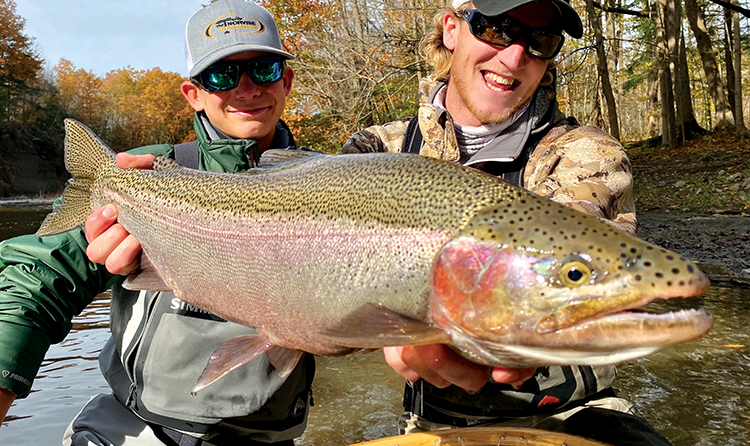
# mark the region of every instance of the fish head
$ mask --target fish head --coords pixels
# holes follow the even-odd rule
[[[620,231],[596,218],[535,196],[528,196],[512,202],[486,208],[474,215],[465,228],[442,248],[433,266],[431,308],[433,321],[451,334],[455,347],[470,359],[490,365],[530,366],[580,364],[596,365],[614,363],[649,354],[664,346],[697,338],[711,329],[712,319],[704,310],[685,310],[660,314],[632,311],[656,299],[666,299],[699,295],[710,287],[709,280],[692,261]]]

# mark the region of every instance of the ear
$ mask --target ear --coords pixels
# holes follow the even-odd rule
[[[461,19],[459,18],[453,13],[449,11],[445,13],[443,20],[443,43],[446,48],[451,51],[455,51],[460,25]]]
[[[292,88],[293,80],[295,75],[293,69],[290,67],[288,65],[282,79],[283,80],[283,84],[285,95],[287,97],[290,93]]]
[[[183,95],[194,109],[194,110],[199,111],[204,111],[205,105],[200,94],[201,87],[190,81],[184,81],[181,85],[181,91]]]

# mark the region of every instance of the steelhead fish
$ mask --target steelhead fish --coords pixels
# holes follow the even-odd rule
[[[304,351],[325,356],[390,346],[445,343],[476,363],[498,366],[594,365],[611,364],[651,354],[663,346],[694,339],[710,330],[712,317],[702,309],[655,314],[629,311],[654,300],[697,295],[709,289],[709,281],[693,262],[617,230],[602,221],[540,197],[493,177],[456,164],[410,154],[307,155],[302,151],[285,151],[302,158],[239,174],[214,173],[183,168],[164,157],[157,157],[153,170],[119,169],[114,152],[81,123],[66,119],[65,163],[72,177],[65,189],[61,206],[46,218],[36,235],[52,235],[81,226],[92,210],[111,202],[118,207],[119,222],[143,244],[142,271],[124,282],[129,289],[171,290],[180,299],[230,321],[256,328],[259,333],[231,340],[217,350],[196,386],[196,391],[264,351],[281,374],[290,372]]]

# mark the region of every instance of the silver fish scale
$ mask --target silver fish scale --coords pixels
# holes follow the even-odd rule
[[[64,192],[63,207],[46,218],[37,234],[50,235],[81,226],[92,209],[111,202],[118,206],[119,220],[139,241],[164,282],[181,299],[231,321],[258,328],[277,345],[324,355],[349,351],[349,347],[381,348],[380,324],[353,343],[343,334],[324,339],[317,336],[369,302],[448,332],[453,346],[478,362],[499,365],[609,364],[646,355],[669,343],[693,339],[709,330],[713,320],[703,310],[653,317],[626,312],[654,299],[696,295],[708,288],[708,280],[691,261],[617,231],[597,219],[543,199],[487,175],[453,164],[407,154],[372,154],[312,157],[238,175],[195,171],[161,163],[158,171],[121,170],[114,164],[112,152],[81,124],[66,120],[66,165],[75,178]]]
[[[445,164],[417,157],[387,156],[358,155],[350,157],[326,157],[256,175],[210,174],[183,169],[161,171],[120,171],[104,180],[106,194],[97,204],[115,201],[120,211],[120,222],[141,241],[147,255],[179,297],[227,319],[265,330],[279,346],[300,347],[316,353],[329,353],[341,347],[326,345],[318,347],[308,333],[329,327],[367,301],[382,304],[395,311],[422,320],[429,320],[429,273],[437,252],[471,216],[493,197],[498,201],[514,193],[512,188],[489,177]],[[467,190],[463,196],[455,196],[455,190]],[[430,181],[411,181],[429,175]]]

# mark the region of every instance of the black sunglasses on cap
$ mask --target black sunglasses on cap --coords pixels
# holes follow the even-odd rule
[[[561,32],[557,32],[542,28],[535,28],[529,27],[512,17],[506,14],[490,17],[484,15],[475,9],[467,9],[462,15],[464,20],[469,24],[472,35],[478,39],[490,44],[502,47],[507,47],[522,37],[525,39],[525,50],[527,54],[543,60],[553,59],[558,54],[564,43],[564,37]]]
[[[220,92],[232,90],[238,86],[241,78],[242,73],[247,73],[252,82],[258,85],[265,86],[277,82],[283,77],[285,65],[285,60],[277,57],[264,57],[243,61],[236,61],[218,62],[208,67],[191,80],[201,85],[203,89],[209,92]]]

